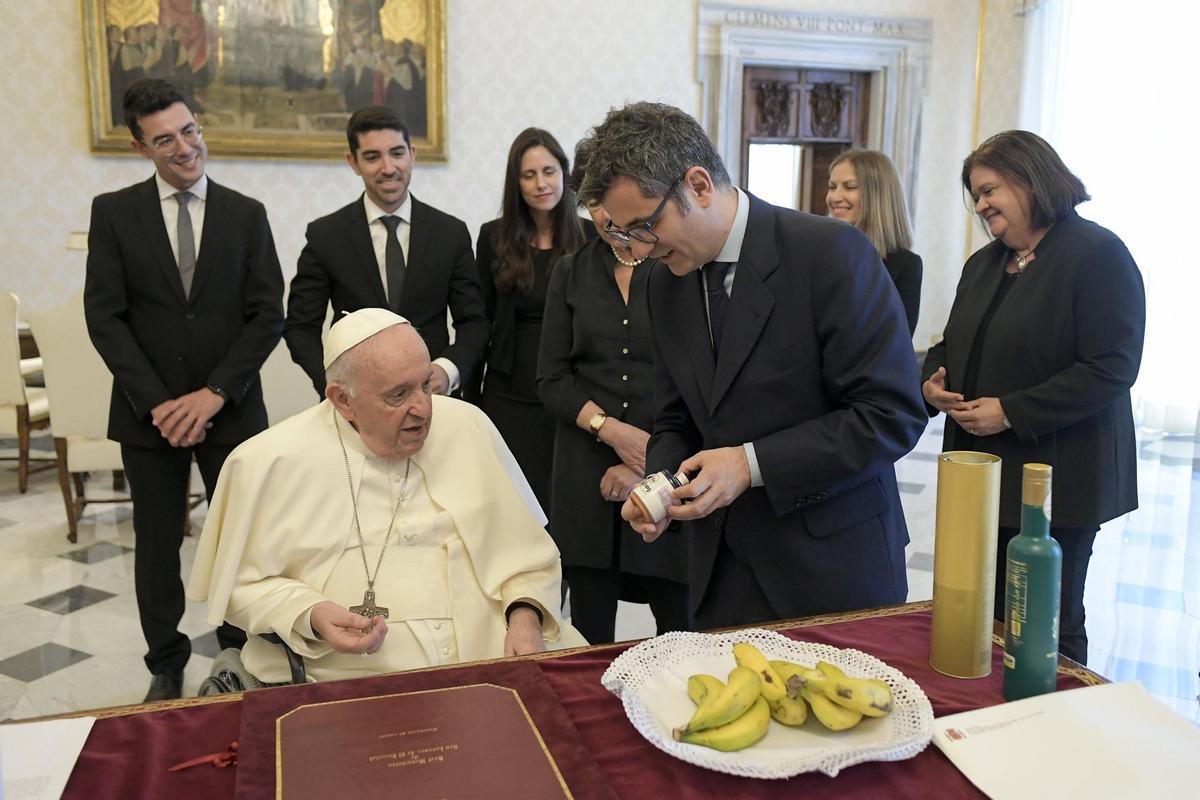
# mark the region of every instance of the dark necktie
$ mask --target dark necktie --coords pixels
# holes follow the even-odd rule
[[[189,297],[194,275],[196,257],[193,227],[188,204],[194,196],[190,192],[180,191],[173,195],[179,206],[177,220],[177,235],[178,251],[177,264],[185,296]]]
[[[728,297],[725,292],[724,284],[726,276],[731,265],[731,262],[711,262],[704,266],[710,326],[712,337],[714,353],[719,352],[728,304]]]
[[[380,218],[387,229],[387,240],[385,250],[385,270],[387,278],[387,293],[389,308],[398,313],[406,266],[403,250],[397,235],[397,229],[402,220],[399,216],[389,215]]]

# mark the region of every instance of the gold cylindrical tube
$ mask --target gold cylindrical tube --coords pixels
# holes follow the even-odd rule
[[[934,563],[933,607],[930,666],[939,673],[958,678],[980,678],[991,674],[995,574],[1001,471],[1001,459],[995,455],[969,451],[950,451],[939,454]]]

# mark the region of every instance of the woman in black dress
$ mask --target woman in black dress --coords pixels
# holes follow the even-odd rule
[[[896,287],[905,310],[911,337],[915,332],[919,310],[923,267],[921,258],[910,250],[912,238],[903,192],[895,167],[887,156],[877,151],[852,149],[841,154],[831,164],[826,202],[830,215],[856,226],[871,239]]]
[[[538,376],[538,392],[557,422],[550,528],[561,553],[564,575],[570,586],[572,623],[593,644],[613,641],[618,598],[650,603],[659,633],[688,629],[687,544],[680,536],[664,536],[649,545],[620,518],[620,506],[644,475],[646,442],[654,418],[653,359],[646,291],[650,269],[660,268],[655,261],[635,261],[630,251],[605,234],[606,214],[598,204],[587,207],[599,235],[574,253],[563,257],[553,270],[547,295]],[[573,186],[578,184],[585,155],[577,152]]]
[[[994,239],[970,257],[964,267],[941,343],[930,349],[922,369],[923,393],[931,413],[946,412],[943,450],[974,450],[1001,456],[1002,463],[994,613],[1003,620],[1007,545],[1019,533],[1023,463],[1045,463],[1055,468],[1050,533],[1062,547],[1059,650],[1066,656],[1086,664],[1087,644],[1083,599],[1086,575],[1094,539],[1100,524],[1137,508],[1137,455],[1130,391],[1139,371],[1145,327],[1145,295],[1141,275],[1128,249],[1114,233],[1077,215],[1075,206],[1090,199],[1081,180],[1072,174],[1049,144],[1031,132],[1013,130],[989,138],[965,159],[960,180],[975,202],[975,210]]]
[[[574,193],[564,185],[569,163],[560,145],[549,132],[531,127],[518,134],[509,151],[500,218],[482,225],[476,248],[478,270],[492,330],[482,377],[482,386],[467,386],[467,398],[478,403],[496,426],[515,457],[543,509],[549,508],[554,436],[554,424],[538,396],[535,384],[544,303],[551,267],[560,256],[578,248],[584,241],[583,225],[575,210]]]

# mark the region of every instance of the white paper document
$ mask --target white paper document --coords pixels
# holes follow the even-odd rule
[[[1163,798],[1196,797],[1200,760],[1200,729],[1155,699],[1137,682],[1125,682],[1062,691],[935,719],[933,742],[979,789],[995,800],[1062,797]]]
[[[86,741],[95,719],[91,716],[29,723],[0,725],[0,800],[57,800],[62,793]]]

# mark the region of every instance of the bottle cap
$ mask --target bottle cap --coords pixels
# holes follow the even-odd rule
[[[1023,505],[1044,506],[1051,490],[1052,474],[1052,467],[1046,464],[1036,463],[1027,463],[1023,465],[1022,501]]]

